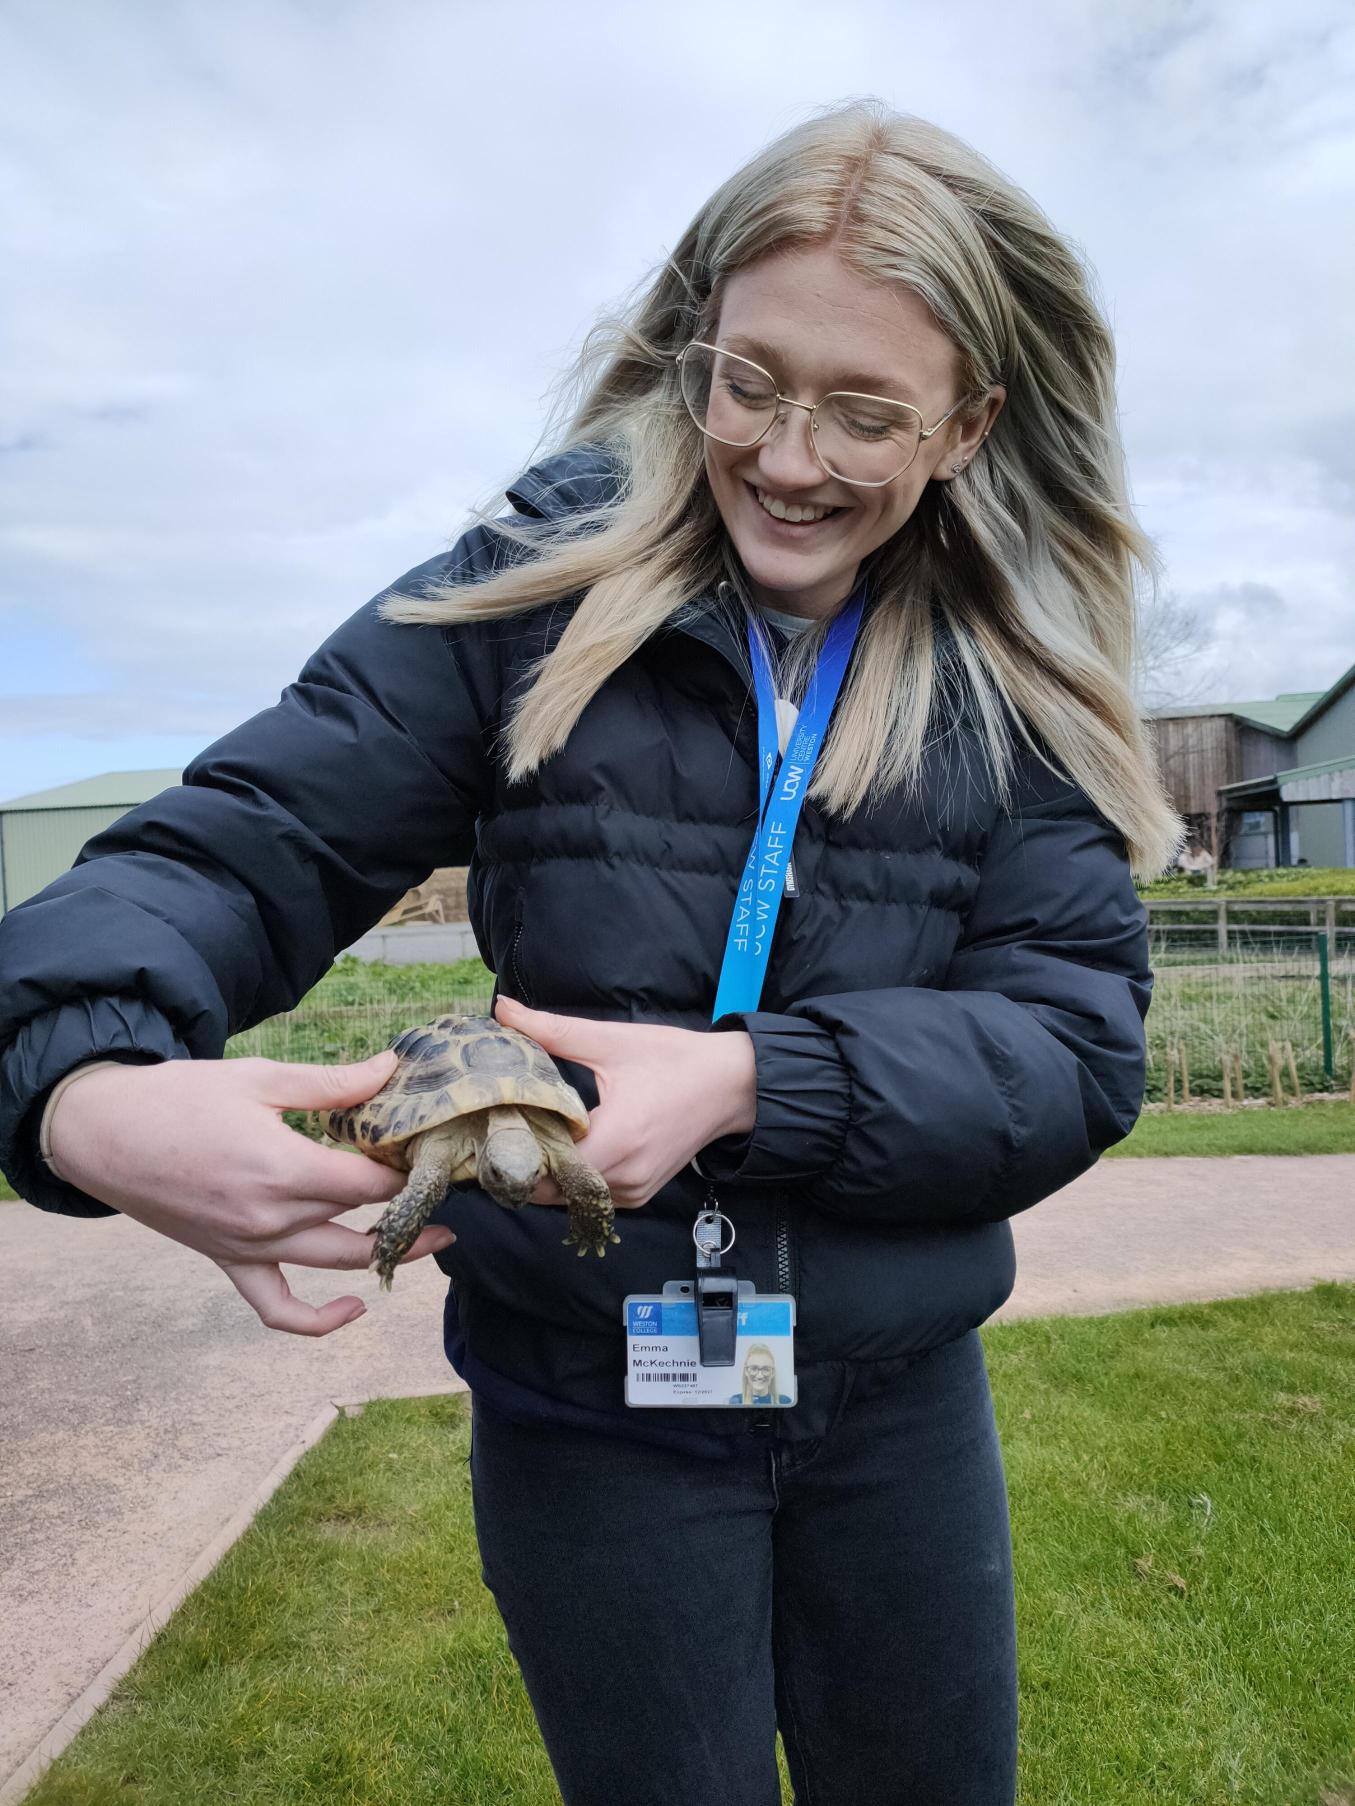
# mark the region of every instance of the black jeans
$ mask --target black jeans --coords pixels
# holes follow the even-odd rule
[[[569,1428],[520,1426],[474,1400],[471,1466],[474,1507],[485,1581],[496,1599],[566,1806],[778,1806],[774,1737],[780,1727],[798,1806],[1004,1806],[1014,1801],[1017,1721],[1015,1624],[1007,1492],[981,1341],[976,1330],[925,1354],[872,1396],[849,1396],[828,1435],[796,1446],[750,1431],[727,1460],[708,1460]]]

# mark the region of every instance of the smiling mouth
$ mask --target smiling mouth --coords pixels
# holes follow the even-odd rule
[[[833,506],[825,513],[808,520],[788,519],[770,509],[765,503],[762,494],[753,483],[745,483],[761,515],[782,527],[803,531],[827,523],[847,510],[841,506]],[[781,504],[778,497],[778,506],[794,506],[797,510],[800,505]]]

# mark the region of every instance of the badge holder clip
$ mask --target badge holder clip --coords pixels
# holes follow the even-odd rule
[[[708,1208],[699,1213],[693,1229],[693,1239],[697,1250],[695,1290],[700,1365],[704,1367],[731,1367],[735,1365],[740,1289],[736,1273],[721,1266],[722,1257],[733,1247],[735,1232],[732,1222],[717,1209]],[[723,1243],[723,1229],[728,1229],[729,1239]]]

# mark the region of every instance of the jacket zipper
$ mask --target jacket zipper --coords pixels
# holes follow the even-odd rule
[[[519,999],[527,1007],[533,1007],[531,998],[523,982],[518,961],[518,946],[523,930],[523,924],[520,912],[510,951],[510,963]]]
[[[789,1240],[789,1223],[783,1209],[778,1205],[775,1218],[776,1252],[776,1283],[778,1292],[790,1294],[791,1290],[791,1262]],[[720,1207],[713,1183],[707,1179],[704,1209],[708,1211],[719,1211]]]
[[[791,1270],[789,1240],[789,1226],[783,1209],[778,1205],[776,1216],[776,1246],[777,1288],[780,1293],[791,1293]]]

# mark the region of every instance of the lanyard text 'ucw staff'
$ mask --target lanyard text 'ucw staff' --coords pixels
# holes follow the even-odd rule
[[[863,583],[833,620],[784,753],[780,757],[773,680],[764,645],[750,622],[747,629],[757,697],[759,753],[759,818],[733,908],[711,1021],[730,1011],[755,1011],[759,1006],[772,939],[784,889],[786,869],[801,807],[831,716],[860,623],[864,599]]]

